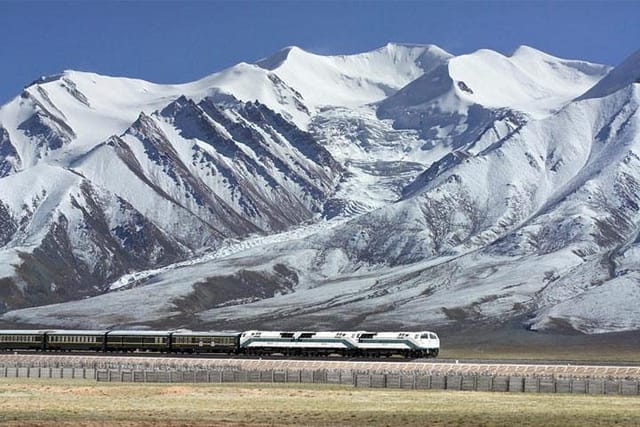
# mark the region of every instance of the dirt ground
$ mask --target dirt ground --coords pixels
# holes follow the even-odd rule
[[[372,389],[357,389],[346,386],[291,384],[145,384],[97,383],[86,380],[67,381],[63,380],[8,379],[0,382],[0,426],[156,426],[207,426],[211,425],[234,426],[425,426],[541,426],[625,426],[640,425],[640,397],[560,395]]]

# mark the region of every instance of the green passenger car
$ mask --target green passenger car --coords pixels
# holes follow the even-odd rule
[[[46,350],[46,341],[45,339],[46,331],[42,330],[2,330],[0,333],[0,351],[34,350]]]
[[[239,345],[239,341],[240,333],[208,332],[179,331],[171,334],[171,348],[173,352],[194,353],[225,353],[232,354],[236,353]]]
[[[105,338],[108,330],[54,330],[46,332],[47,350],[56,351],[105,351]]]

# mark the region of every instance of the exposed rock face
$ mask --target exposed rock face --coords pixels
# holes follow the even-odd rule
[[[118,276],[181,261],[206,248],[217,248],[225,239],[285,230],[322,214],[324,202],[333,192],[343,168],[314,137],[257,101],[246,103],[229,96],[220,104],[208,96],[197,102],[183,95],[154,111],[138,113],[138,117],[118,134],[89,145],[85,139],[95,137],[84,123],[78,125],[73,117],[76,109],[93,111],[103,100],[90,98],[70,76],[37,80],[0,115],[11,119],[13,114],[25,117],[14,130],[19,137],[16,146],[6,128],[0,126],[0,177],[10,177],[0,194],[0,243],[9,259],[0,273],[7,274],[13,284],[2,309],[65,301],[102,294]],[[71,106],[59,107],[57,101],[71,96]],[[29,165],[22,165],[20,153],[26,153]],[[73,131],[71,126],[79,126],[80,134]]]
[[[0,178],[7,176],[13,173],[21,167],[21,163],[20,158],[15,148],[12,144],[8,133],[5,128],[0,127]]]
[[[320,57],[292,47],[256,64],[243,64],[192,84],[161,88],[143,82],[73,74],[34,82],[20,99],[0,109],[0,249],[4,289],[0,295],[5,320],[20,322],[38,321],[64,325],[151,325],[223,328],[245,327],[412,328],[515,324],[528,329],[560,329],[591,333],[637,329],[640,274],[638,267],[640,210],[640,94],[636,54],[616,68],[558,59],[524,46],[509,57],[485,50],[455,58],[431,46],[391,46],[352,57]],[[94,84],[111,85],[140,97],[126,108],[91,91]],[[146,309],[133,313],[125,307],[144,298]],[[54,307],[18,308],[69,301]],[[92,131],[85,121],[96,116]]]

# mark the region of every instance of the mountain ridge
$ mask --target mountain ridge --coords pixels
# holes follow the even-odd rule
[[[638,96],[635,55],[616,68],[581,61],[560,59],[523,45],[507,56],[486,49],[455,57],[432,45],[389,44],[373,51],[355,55],[321,56],[290,46],[254,64],[243,63],[188,84],[166,85],[73,72],[38,80],[0,110],[0,197],[0,278],[8,284],[0,296],[3,321],[33,323],[39,319],[55,325],[149,325],[227,327],[238,325],[330,325],[339,317],[343,327],[413,327],[427,322],[444,327],[474,323],[520,322],[522,328],[548,330],[561,323],[583,333],[630,330],[638,319],[629,308],[617,319],[615,307],[635,298],[637,242],[640,181],[638,159]],[[130,306],[142,297],[148,306],[134,313]],[[592,308],[598,299],[605,301],[599,311]]]

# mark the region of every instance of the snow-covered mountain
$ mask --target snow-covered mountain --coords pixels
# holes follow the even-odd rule
[[[638,241],[640,214],[640,135],[638,109],[640,98],[640,51],[615,68],[581,61],[559,59],[526,46],[508,56],[487,49],[455,57],[434,46],[390,44],[372,52],[343,56],[319,56],[292,46],[254,64],[243,63],[193,83],[172,86],[72,71],[35,81],[0,111],[0,296],[5,322],[74,326],[151,325],[229,328],[252,327],[411,327],[514,323],[529,329],[573,329],[588,333],[639,329],[640,278]]]

